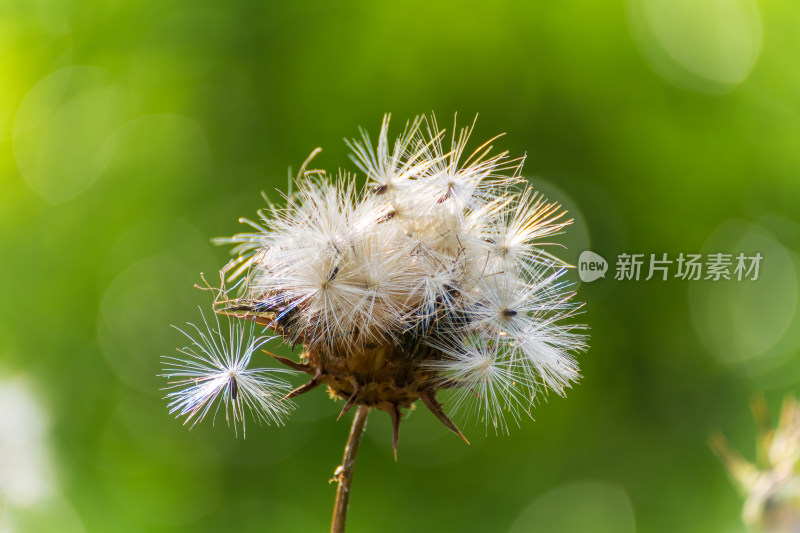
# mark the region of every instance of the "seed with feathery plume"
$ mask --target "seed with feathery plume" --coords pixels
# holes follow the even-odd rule
[[[233,425],[238,435],[238,424],[242,425],[243,434],[246,434],[245,411],[249,411],[258,422],[282,424],[293,407],[291,403],[279,401],[291,387],[287,382],[274,376],[288,371],[281,369],[248,369],[252,354],[271,338],[254,335],[254,325],[246,326],[241,323],[228,322],[227,335],[216,317],[216,329],[212,328],[203,315],[205,330],[190,323],[192,333],[179,329],[192,343],[179,351],[184,357],[164,357],[166,364],[163,376],[169,379],[167,399],[170,413],[185,418],[184,423],[193,426],[203,420],[212,410],[214,419],[220,409],[224,410],[226,422]]]

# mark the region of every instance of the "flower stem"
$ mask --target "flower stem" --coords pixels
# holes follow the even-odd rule
[[[338,482],[338,486],[336,495],[331,526],[331,533],[344,533],[354,466],[360,442],[364,432],[367,418],[370,408],[365,405],[359,406],[352,423],[351,430],[344,451],[342,464],[336,469],[335,478]]]

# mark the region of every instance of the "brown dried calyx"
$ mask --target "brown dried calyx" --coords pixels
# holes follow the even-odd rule
[[[402,409],[408,409],[419,399],[448,428],[468,443],[467,439],[453,422],[446,415],[436,397],[436,392],[448,384],[421,362],[439,359],[436,349],[422,345],[412,334],[398,342],[353,342],[315,343],[300,355],[300,362],[265,352],[284,365],[312,376],[308,382],[287,394],[285,400],[305,393],[326,384],[332,396],[346,400],[338,418],[355,405],[362,405],[387,412],[392,420],[393,434],[392,439],[395,459],[397,455],[399,427],[403,414]],[[278,319],[274,312],[252,312],[253,306],[249,301],[230,301],[216,312],[243,319],[251,320],[268,327],[286,338],[294,338],[298,343],[306,344],[303,338],[291,334],[291,317],[285,316]]]

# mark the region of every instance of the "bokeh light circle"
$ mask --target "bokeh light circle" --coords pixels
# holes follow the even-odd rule
[[[509,533],[568,533],[581,532],[604,533],[635,533],[634,512],[627,493],[620,487],[605,482],[595,481],[581,481],[556,488],[536,498],[519,516],[511,528]]]
[[[191,309],[193,305],[191,287],[186,288],[186,280],[196,279],[197,275],[188,265],[168,253],[143,259],[123,271],[108,288],[101,303],[98,319],[98,340],[109,365],[125,383],[144,393],[157,394],[163,383],[157,376],[160,370],[159,354],[164,354],[166,346],[173,346],[178,337],[168,325],[176,322],[176,309],[181,306],[185,309]],[[198,316],[193,314],[192,319]]]
[[[758,280],[729,280],[694,282],[689,288],[689,299],[692,321],[697,334],[714,356],[734,368],[752,372],[779,365],[797,348],[797,341],[792,347],[781,342],[794,321],[798,296],[798,271],[796,258],[774,235],[761,226],[740,220],[732,219],[726,221],[715,230],[703,247],[703,253],[731,253],[734,257],[740,252],[749,257],[759,252],[762,257]]]
[[[754,67],[759,57],[762,44],[762,24],[759,9],[754,0],[628,0],[629,18],[632,30],[643,55],[654,70],[667,81],[685,89],[710,93],[726,93],[746,79]]]
[[[49,74],[31,89],[17,112],[13,129],[14,156],[21,175],[34,191],[50,203],[57,204],[70,200],[91,186],[101,174],[96,162],[98,153],[110,134],[133,115],[136,99],[130,91],[110,84],[106,71],[95,67],[69,67]]]

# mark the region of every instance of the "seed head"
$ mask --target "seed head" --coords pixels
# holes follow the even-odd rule
[[[255,221],[245,220],[254,230],[216,241],[234,244],[234,259],[220,271],[223,281],[215,301],[215,311],[266,326],[288,343],[305,347],[299,361],[277,358],[294,369],[310,374],[311,381],[287,395],[293,397],[323,384],[346,402],[342,412],[357,404],[385,410],[393,417],[395,441],[403,410],[420,400],[448,427],[460,435],[435,396],[442,389],[454,390],[453,411],[474,412],[487,427],[507,431],[506,414],[517,423],[529,411],[539,393],[550,389],[562,394],[579,376],[573,354],[587,348],[580,327],[566,322],[581,309],[563,276],[568,266],[546,249],[571,221],[559,204],[545,201],[520,178],[524,158],[511,159],[506,152],[494,153],[490,139],[471,152],[466,149],[474,126],[455,130],[449,139],[433,118],[420,117],[406,124],[397,140],[389,146],[389,115],[384,117],[376,149],[363,129],[360,139],[347,141],[354,162],[366,176],[366,186],[358,187],[354,176],[341,172],[332,180],[323,171],[302,169],[296,181],[297,188],[281,206],[269,204]],[[204,413],[190,394],[181,393],[172,404],[184,414]]]

